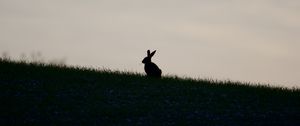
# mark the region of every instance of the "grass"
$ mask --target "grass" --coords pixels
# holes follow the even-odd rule
[[[90,125],[219,125],[226,125],[230,126],[239,125],[300,125],[300,90],[248,84],[238,82],[206,80],[199,80],[169,76],[163,77],[162,79],[148,78],[141,74],[128,72],[112,71],[108,69],[100,70],[88,68],[74,67],[63,66],[39,63],[30,63],[13,61],[0,59],[0,125]]]

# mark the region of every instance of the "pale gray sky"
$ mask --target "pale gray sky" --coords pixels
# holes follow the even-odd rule
[[[22,53],[29,54],[33,52],[41,52],[45,59],[62,58],[67,58],[67,64],[74,65],[88,66],[143,72],[143,65],[141,61],[146,55],[146,49],[156,49],[157,53],[152,60],[163,70],[163,74],[174,74],[182,76],[206,78],[222,79],[267,83],[289,87],[296,86],[300,87],[300,38],[300,0],[294,0],[205,0],[87,0],[0,0],[0,52],[7,52],[13,57],[19,58]]]

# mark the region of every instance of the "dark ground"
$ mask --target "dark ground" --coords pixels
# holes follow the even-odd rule
[[[198,125],[233,126],[258,125],[271,126],[275,125],[296,126],[300,126],[300,91],[269,87],[265,86],[251,86],[235,82],[217,82],[205,80],[198,80],[184,79],[173,77],[165,77],[162,79],[147,78],[138,74],[103,71],[98,71],[90,69],[76,68],[70,68],[62,66],[28,64],[0,60],[0,126],[17,125]]]

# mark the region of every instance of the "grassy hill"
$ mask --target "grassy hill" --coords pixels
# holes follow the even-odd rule
[[[125,72],[113,72],[109,70],[100,70],[52,65],[16,62],[0,59],[0,126],[15,125],[219,125],[225,125],[229,126],[242,125],[300,125],[300,89],[287,89],[245,84],[237,82],[224,82],[208,80],[197,80],[174,77],[163,77],[162,79],[148,78],[141,74]]]

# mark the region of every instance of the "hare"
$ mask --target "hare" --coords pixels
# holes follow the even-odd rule
[[[146,57],[142,60],[142,64],[143,63],[145,64],[144,69],[147,75],[147,76],[152,77],[156,77],[160,78],[162,73],[161,69],[159,69],[159,68],[155,63],[151,62],[151,58],[152,58],[156,51],[156,50],[151,53],[150,54],[150,50],[147,50],[147,57]]]

